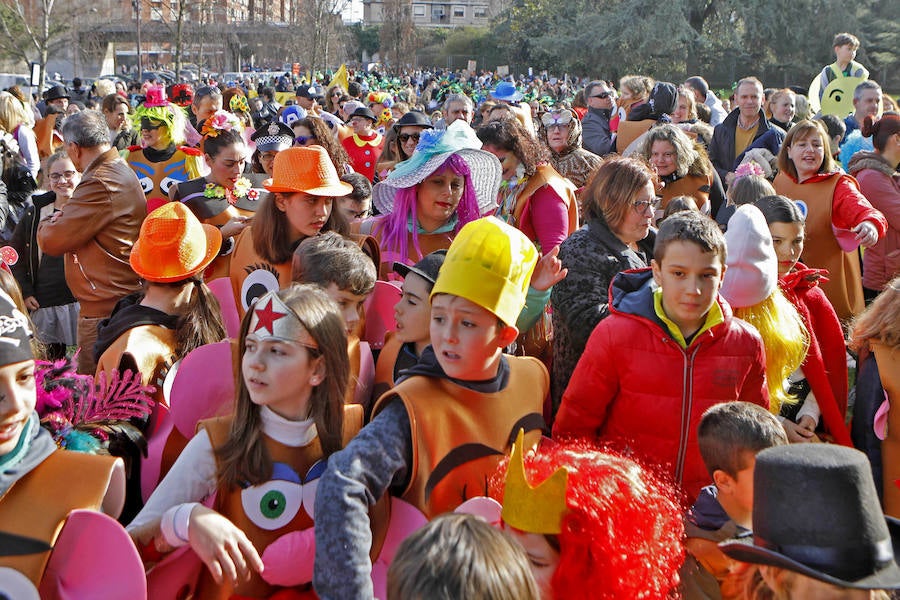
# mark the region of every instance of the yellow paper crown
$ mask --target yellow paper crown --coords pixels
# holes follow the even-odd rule
[[[501,515],[504,522],[515,528],[526,532],[540,534],[560,534],[562,519],[566,511],[566,495],[568,472],[563,466],[539,485],[532,487],[527,480],[524,465],[523,449],[524,443],[524,431],[520,429],[512,449],[504,490]]]

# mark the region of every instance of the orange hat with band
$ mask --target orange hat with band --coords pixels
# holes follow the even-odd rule
[[[218,255],[222,242],[222,236],[219,230],[214,226],[201,223],[185,205],[179,202],[169,202],[152,211],[142,224],[139,237],[132,249],[130,261],[133,270],[145,281],[164,283],[181,281],[203,271]]]
[[[274,159],[273,168],[273,177],[264,181],[263,185],[268,191],[285,193],[304,192],[311,195],[339,197],[351,193],[353,189],[351,185],[341,181],[333,164],[326,150],[318,145],[310,147],[293,147],[279,152]]]

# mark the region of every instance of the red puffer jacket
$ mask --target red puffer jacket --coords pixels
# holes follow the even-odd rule
[[[683,487],[689,503],[693,502],[702,487],[712,482],[699,453],[696,428],[706,408],[721,402],[742,400],[768,407],[763,343],[755,329],[733,316],[727,303],[719,298],[724,321],[697,335],[685,350],[673,337],[654,311],[652,273],[650,268],[626,271],[617,275],[610,286],[610,315],[594,329],[564,395],[553,429],[554,437],[569,436],[594,438],[632,452],[643,462],[657,466]]]

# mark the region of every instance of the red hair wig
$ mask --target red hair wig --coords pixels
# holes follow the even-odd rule
[[[524,457],[525,471],[530,484],[535,487],[561,467],[567,468],[566,511],[558,537],[560,561],[552,580],[553,597],[562,600],[633,598],[647,600],[669,598],[679,582],[678,573],[684,559],[682,513],[676,490],[650,471],[631,459],[583,441],[559,443],[545,440],[538,452]],[[508,457],[499,466],[491,482],[491,495],[498,500],[502,500]]]

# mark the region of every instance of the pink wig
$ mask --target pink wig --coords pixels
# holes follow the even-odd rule
[[[556,443],[545,440],[538,452],[525,457],[525,471],[531,485],[536,487],[562,466],[569,471],[566,495],[566,511],[558,538],[560,561],[551,583],[555,598],[571,600],[636,598],[645,600],[669,598],[679,582],[678,571],[684,560],[682,514],[676,490],[632,459],[604,450],[585,441]],[[502,499],[508,459],[500,464],[491,482],[491,495],[496,499]]]
[[[409,229],[412,222],[412,233],[415,250],[421,256],[421,251],[418,240],[417,201],[417,194],[420,183],[414,186],[398,189],[395,196],[393,211],[383,218],[382,252],[394,252],[403,261],[409,257],[408,238]],[[480,217],[477,200],[469,166],[458,154],[453,154],[439,167],[432,172],[429,177],[449,169],[455,174],[463,176],[465,181],[464,190],[456,211],[458,219],[453,236],[467,223]]]

